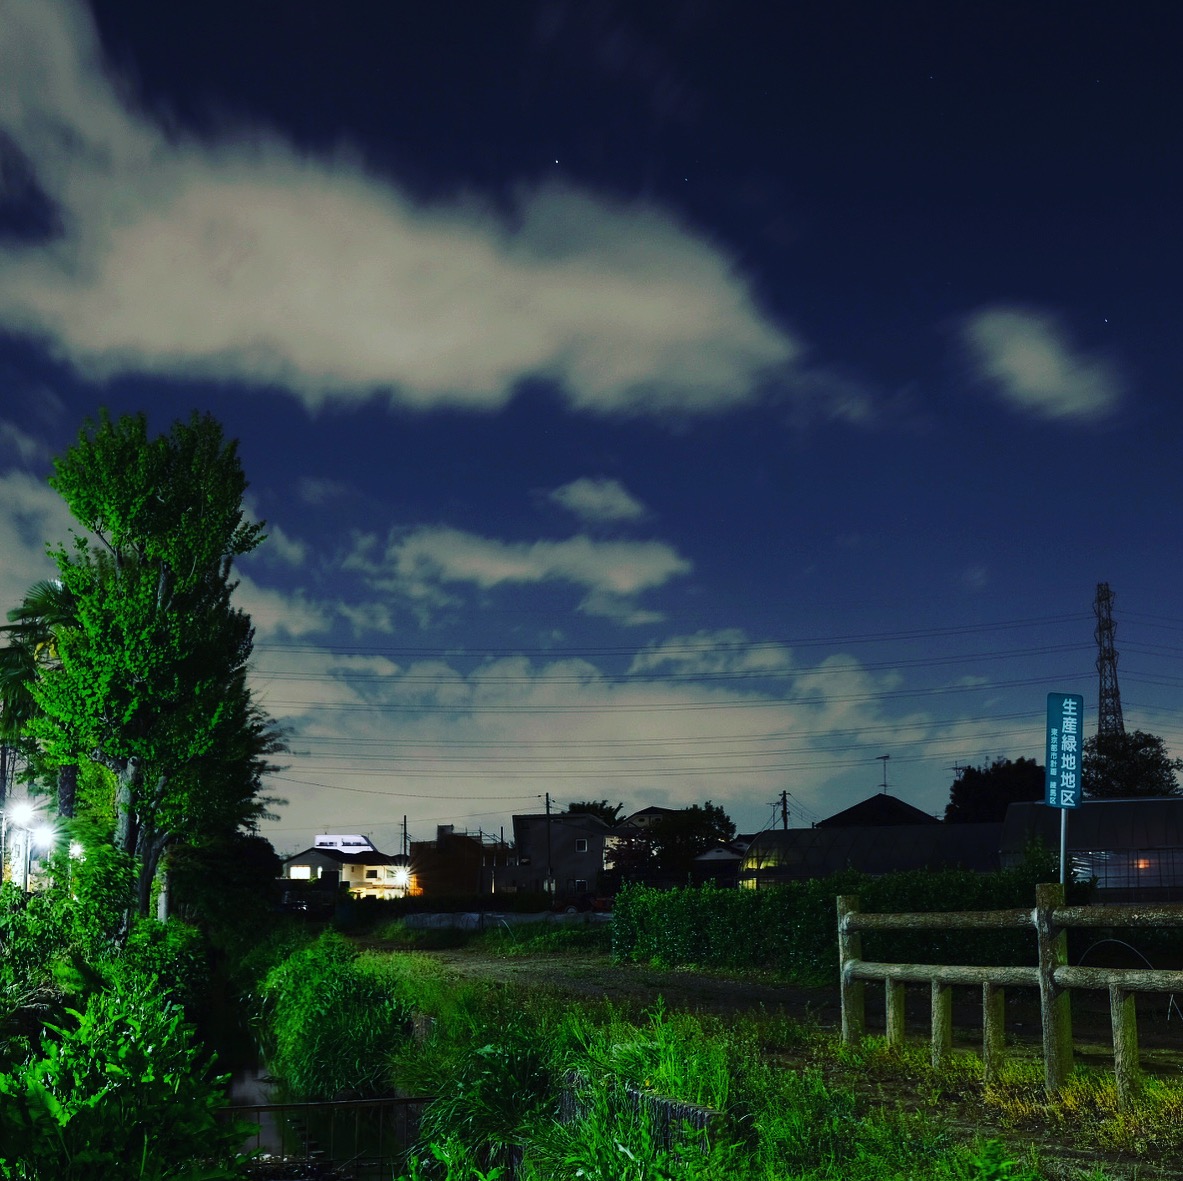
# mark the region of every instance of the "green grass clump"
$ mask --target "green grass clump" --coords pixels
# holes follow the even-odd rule
[[[408,1037],[411,1012],[391,991],[380,973],[359,958],[355,949],[342,937],[329,930],[314,943],[293,953],[268,973],[261,990],[268,1030],[268,1059],[272,1072],[279,1077],[292,1097],[306,1100],[369,1097],[390,1092],[391,1084],[387,1062],[390,1045]]]
[[[543,922],[493,927],[479,934],[474,940],[474,946],[489,953],[507,956],[582,953],[609,955],[612,949],[612,935],[611,924],[606,922],[586,923]]]
[[[1041,1062],[1008,1062],[998,1081],[985,1088],[984,1103],[1003,1127],[1052,1127],[1102,1149],[1138,1153],[1176,1153],[1183,1148],[1183,1086],[1178,1081],[1144,1076],[1137,1102],[1127,1111],[1120,1110],[1113,1072],[1078,1066],[1054,1098],[1046,1096]]]

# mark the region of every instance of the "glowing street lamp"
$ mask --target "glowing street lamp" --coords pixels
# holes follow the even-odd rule
[[[0,868],[2,868],[2,860],[7,844],[7,830],[10,826],[23,832],[21,862],[22,871],[21,888],[27,892],[28,888],[28,873],[30,826],[35,814],[35,808],[27,801],[18,801],[7,808],[2,815],[2,831],[0,831]]]
[[[19,801],[9,807],[3,815],[3,831],[0,835],[4,840],[0,845],[0,861],[2,861],[3,850],[6,843],[7,829],[10,825],[22,833],[20,861],[22,872],[21,887],[25,892],[29,892],[29,883],[31,852],[34,843],[43,849],[52,848],[56,835],[52,827],[46,823],[34,826],[33,822],[36,817],[36,811],[32,804],[27,801]]]

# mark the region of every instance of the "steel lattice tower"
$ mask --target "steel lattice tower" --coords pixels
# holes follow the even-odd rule
[[[1125,733],[1117,674],[1118,654],[1114,645],[1115,625],[1112,614],[1114,595],[1107,583],[1101,583],[1097,585],[1094,607],[1097,623],[1094,635],[1099,647],[1096,665],[1099,677],[1098,721],[1098,736]]]

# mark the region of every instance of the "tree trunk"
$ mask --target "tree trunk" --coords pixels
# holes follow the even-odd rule
[[[58,815],[66,820],[74,817],[79,771],[78,764],[67,764],[58,769]]]
[[[138,866],[137,891],[137,910],[140,917],[147,917],[150,913],[152,887],[161,856],[171,836],[168,832],[143,836],[149,830],[145,827],[141,829],[142,840],[138,844],[137,852]]]
[[[129,855],[134,855],[137,843],[137,826],[134,806],[138,788],[142,779],[142,762],[137,758],[130,758],[116,768],[117,780],[115,803],[115,821],[114,844],[116,849]]]

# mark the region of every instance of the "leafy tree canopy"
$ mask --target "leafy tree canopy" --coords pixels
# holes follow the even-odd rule
[[[708,801],[704,806],[695,805],[663,815],[649,830],[654,867],[660,873],[672,875],[688,873],[694,858],[718,842],[730,841],[735,835],[736,827],[722,808]]]
[[[150,439],[143,414],[111,420],[104,412],[55,463],[54,486],[81,527],[72,544],[51,550],[59,577],[39,612],[31,598],[20,620],[29,698],[20,705],[41,766],[48,770],[92,760],[109,769],[115,777],[114,844],[140,862],[139,907],[145,913],[157,860],[168,844],[252,825],[264,807],[257,794],[268,756],[280,748],[278,733],[251,699],[245,675],[254,637],[249,618],[231,604],[233,559],[253,550],[262,540],[262,525],[245,521],[242,503],[246,482],[233,441],[225,441],[220,425],[207,414],[174,424],[167,434]]]
[[[946,823],[1001,822],[1010,803],[1041,800],[1045,789],[1045,767],[1032,759],[1022,758],[1014,761],[1000,757],[987,766],[965,768],[952,785],[944,817]]]
[[[1183,759],[1172,758],[1167,750],[1164,739],[1156,735],[1136,730],[1119,734],[1094,735],[1085,741],[1082,752],[1082,779],[1084,794],[1089,798],[1127,798],[1172,796],[1180,793],[1176,773],[1183,769]]]
[[[601,818],[610,826],[617,822],[623,809],[623,803],[619,802],[612,806],[606,799],[597,801],[579,801],[570,803],[566,810],[568,814],[591,814]]]

